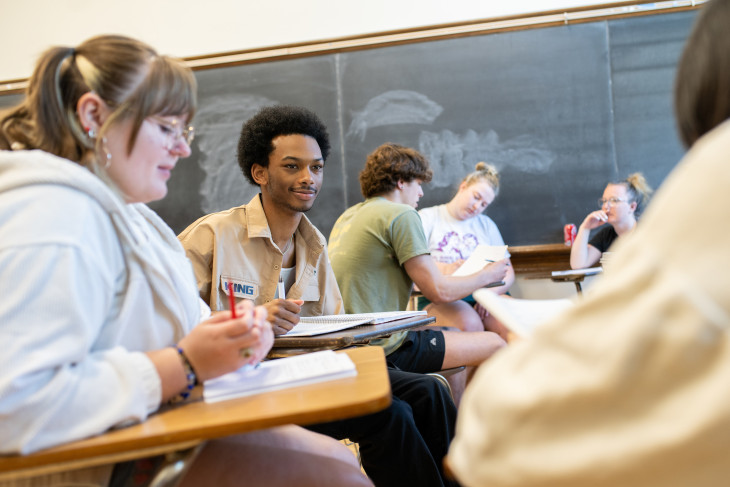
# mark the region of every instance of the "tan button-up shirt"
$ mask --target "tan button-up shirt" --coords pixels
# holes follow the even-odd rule
[[[274,241],[258,194],[248,204],[205,216],[194,222],[178,236],[193,266],[201,298],[214,310],[228,310],[229,282],[236,298],[251,299],[258,306],[274,299],[281,268],[283,255]],[[339,314],[344,312],[341,295],[329,264],[325,237],[303,216],[295,234],[296,263],[295,268],[295,281],[287,293],[287,298],[304,300],[301,316],[309,316],[327,314]]]

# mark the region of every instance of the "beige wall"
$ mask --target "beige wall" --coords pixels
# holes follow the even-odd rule
[[[409,28],[590,5],[614,3],[618,0],[459,0],[446,2],[442,0],[373,0],[355,2],[351,0],[313,0],[294,2],[290,0],[243,1],[228,0],[85,0],[0,0],[0,45],[4,46],[0,67],[0,81],[28,77],[37,56],[50,45],[74,45],[91,36],[102,33],[121,33],[142,39],[164,53],[182,57],[201,55]]]

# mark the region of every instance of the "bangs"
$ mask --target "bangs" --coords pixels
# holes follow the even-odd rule
[[[131,118],[133,122],[133,129],[127,146],[130,154],[135,142],[137,134],[144,120],[151,115],[172,116],[184,116],[186,125],[193,119],[197,106],[197,84],[192,71],[177,60],[166,56],[155,56],[150,61],[146,75],[130,97],[123,104],[122,110],[126,115],[120,115],[124,118]]]
[[[134,100],[129,100],[133,111],[137,111],[135,118],[139,117],[143,119],[152,115],[177,116],[187,115],[187,123],[193,118],[197,103],[196,91],[197,85],[192,71],[177,60],[164,56],[155,56],[150,63],[148,72],[145,78],[135,91]],[[138,111],[132,107],[137,104]]]

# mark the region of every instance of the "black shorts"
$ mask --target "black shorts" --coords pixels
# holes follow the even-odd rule
[[[411,372],[422,373],[437,372],[443,369],[443,362],[445,354],[445,344],[443,332],[435,330],[421,330],[417,331],[408,331],[405,338],[400,347],[386,357],[388,364],[400,370]]]

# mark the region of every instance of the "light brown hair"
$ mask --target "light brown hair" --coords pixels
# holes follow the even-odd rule
[[[432,172],[426,159],[419,151],[393,143],[387,143],[380,146],[367,157],[365,168],[361,171],[359,178],[362,194],[367,198],[389,193],[397,187],[398,181],[402,181],[407,183],[417,179],[425,183],[430,181],[432,177]]]
[[[730,0],[709,0],[700,10],[679,62],[675,83],[675,109],[680,137],[687,147],[693,145],[695,141],[730,117],[730,36],[727,29],[730,24]]]
[[[99,164],[103,134],[111,127],[124,121],[132,120],[132,128],[126,151],[131,154],[140,127],[145,118],[151,115],[184,115],[190,121],[196,108],[196,82],[191,71],[175,59],[158,55],[152,48],[141,42],[127,37],[106,35],[91,38],[75,48],[59,47],[51,48],[41,56],[29,81],[25,99],[19,105],[0,115],[0,149],[39,149],[87,166],[98,174],[103,171]],[[91,91],[101,97],[112,111],[95,139],[90,138],[81,126],[75,109],[82,95]]]

